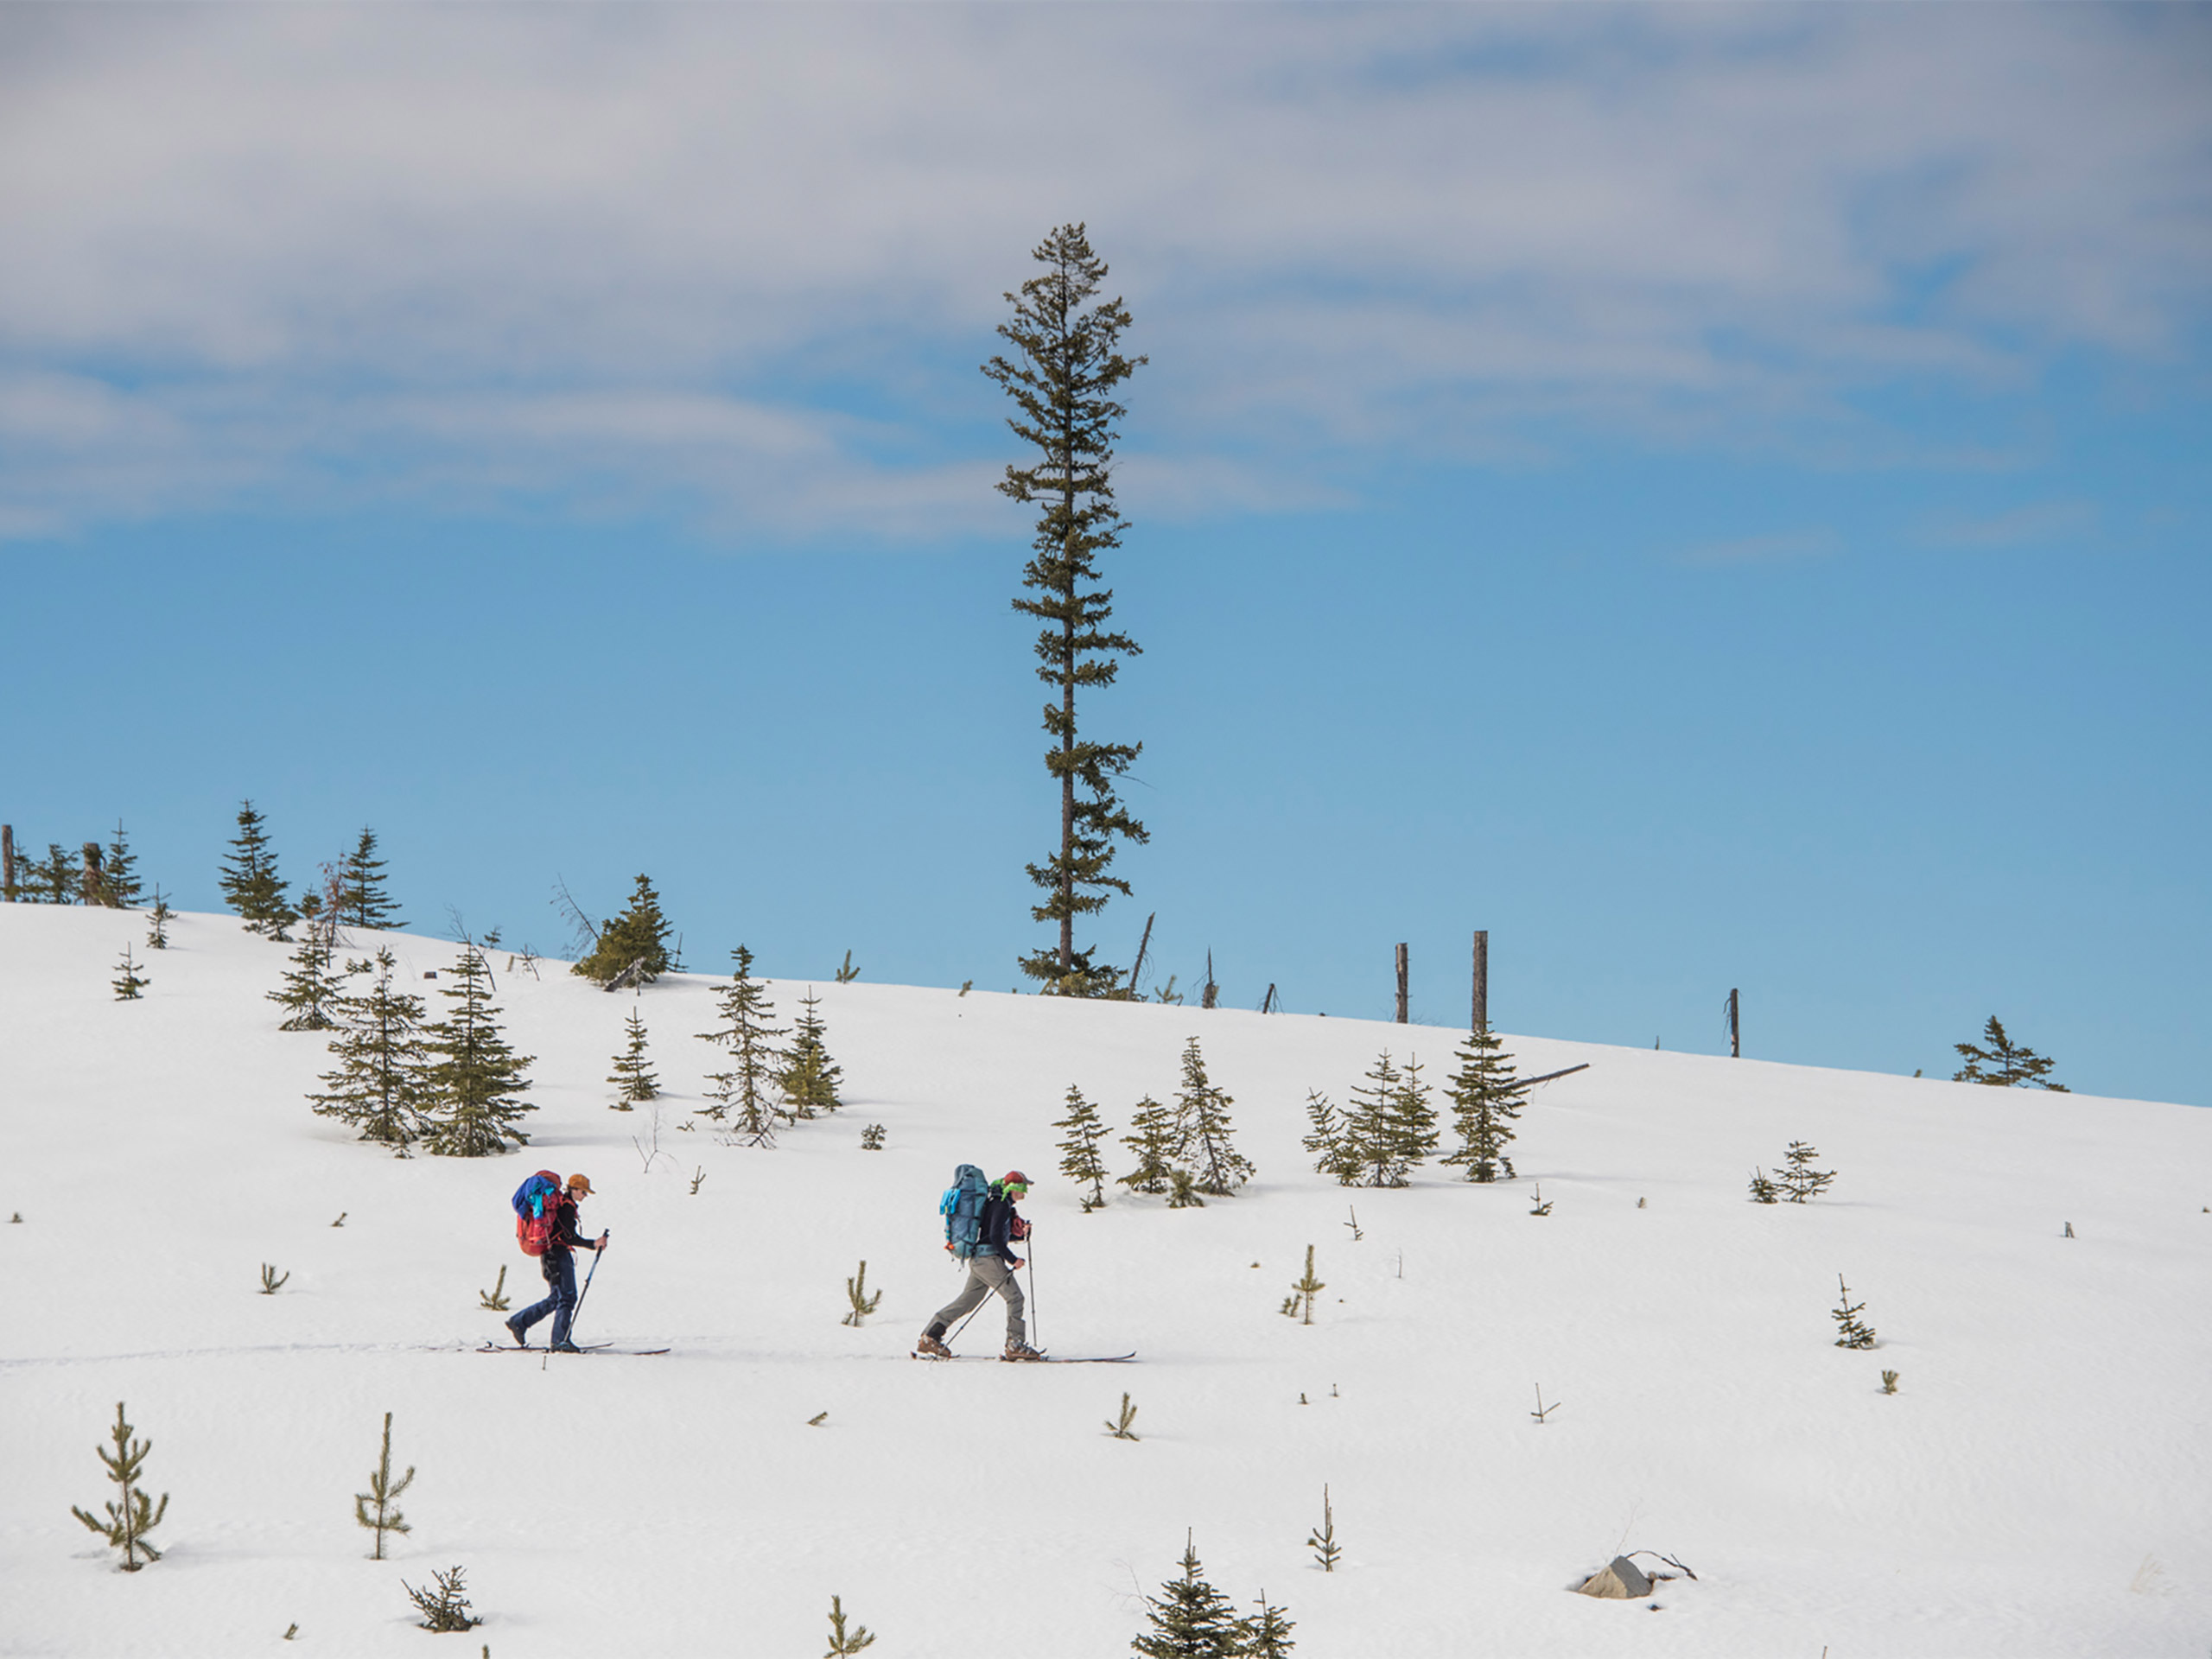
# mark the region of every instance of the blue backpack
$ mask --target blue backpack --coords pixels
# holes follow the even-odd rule
[[[561,1179],[555,1172],[541,1170],[525,1179],[514,1193],[512,1202],[517,1218],[517,1236],[519,1246],[527,1255],[542,1256],[548,1247],[555,1228],[559,1198],[562,1192]]]
[[[945,1217],[946,1248],[956,1258],[965,1259],[974,1256],[980,1237],[982,1211],[989,1190],[988,1179],[981,1169],[969,1164],[957,1166],[954,1185],[944,1191],[940,1202],[940,1214]]]

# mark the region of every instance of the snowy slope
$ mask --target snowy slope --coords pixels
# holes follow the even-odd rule
[[[289,955],[222,917],[180,917],[168,952],[145,952],[137,915],[10,906],[0,924],[0,1655],[494,1654],[818,1655],[831,1594],[880,1637],[872,1656],[1121,1656],[1191,1530],[1215,1585],[1288,1605],[1301,1656],[2190,1656],[2212,1647],[2211,1113],[2173,1107],[1510,1038],[1523,1072],[1592,1064],[1540,1091],[1522,1127],[1519,1183],[1478,1189],[1427,1170],[1410,1191],[1348,1192],[1305,1169],[1303,1099],[1316,1086],[1341,1102],[1381,1046],[1414,1050],[1440,1081],[1459,1033],[1339,1020],[820,983],[850,1107],[757,1152],[680,1128],[710,1063],[713,976],[674,977],[638,998],[668,1099],[650,1173],[604,1079],[632,1005],[547,964],[537,980],[493,957],[510,1036],[536,1058],[532,1147],[497,1160],[393,1160],[307,1111],[324,1041],[277,1031],[272,990]],[[923,1365],[906,1357],[915,1331],[957,1282],[940,1249],[935,1198],[959,1160],[1031,1173],[1039,1337],[1060,1353],[1141,1351],[1135,1366]],[[1078,1083],[1121,1133],[1140,1094],[1168,1099],[1194,1033],[1260,1176],[1240,1197],[1183,1212],[1123,1196],[1089,1217],[1054,1173],[1052,1121]],[[504,1263],[518,1307],[537,1293],[505,1205],[519,1177],[541,1165],[593,1176],[587,1224],[613,1232],[579,1334],[673,1344],[668,1357],[542,1362],[467,1351],[499,1328],[478,1300]],[[131,1576],[67,1512],[105,1496],[94,1453],[120,1398],[152,1446],[151,1487],[173,1493],[160,1564]],[[413,1529],[379,1564],[352,1517],[389,1409]],[[1618,1548],[1672,1553],[1700,1575],[1660,1586],[1658,1611],[1564,1593]],[[464,1562],[483,1629],[427,1649],[399,1584]],[[1840,1180],[1815,1206],[1751,1206],[1745,1182],[1796,1137],[1815,1141]],[[1831,1345],[1839,1270],[1882,1337],[1872,1353]],[[1309,1242],[1327,1287],[1310,1329],[1277,1313]],[[1328,1483],[1344,1560],[1325,1576],[1303,1545]],[[883,1306],[862,1329],[842,1326],[844,1280],[863,1257]],[[149,964],[145,1000],[115,1002],[107,982],[126,939]],[[451,964],[452,946],[392,935],[405,974]],[[1104,1433],[1125,1388],[1140,1408],[1135,1444]],[[995,1351],[995,1305],[960,1345]],[[277,1295],[257,1294],[264,1262],[291,1274]]]

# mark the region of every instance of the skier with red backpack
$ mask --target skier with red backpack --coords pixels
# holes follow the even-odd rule
[[[981,1169],[963,1164],[957,1169],[955,1183],[943,1196],[939,1210],[945,1218],[945,1249],[967,1265],[967,1277],[960,1294],[933,1317],[917,1343],[916,1356],[948,1360],[952,1355],[944,1338],[955,1320],[962,1319],[995,1292],[1007,1302],[1007,1338],[1001,1358],[1009,1361],[1038,1361],[1046,1357],[1026,1341],[1024,1299],[1015,1275],[1024,1263],[1011,1247],[1029,1236],[1031,1225],[1014,1209],[1031,1186],[1029,1178],[1017,1168],[995,1182],[987,1182]]]
[[[580,1236],[578,1205],[594,1190],[585,1174],[570,1175],[564,1187],[553,1172],[541,1171],[527,1179],[513,1197],[518,1236],[524,1253],[537,1255],[550,1293],[543,1300],[514,1314],[504,1322],[517,1345],[527,1346],[527,1330],[550,1313],[553,1317],[550,1346],[554,1352],[578,1352],[570,1338],[570,1322],[578,1303],[572,1250],[580,1248],[599,1252],[607,1247],[606,1233],[594,1240]]]

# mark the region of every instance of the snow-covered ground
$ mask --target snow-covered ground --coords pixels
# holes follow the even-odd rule
[[[1459,1033],[1343,1020],[819,983],[849,1108],[751,1151],[684,1128],[711,1062],[712,975],[669,978],[637,998],[667,1096],[650,1170],[651,1114],[613,1112],[606,1078],[633,998],[492,957],[509,1035],[536,1060],[531,1147],[495,1160],[393,1160],[305,1106],[327,1049],[266,1002],[290,956],[225,917],[180,916],[167,952],[147,952],[137,914],[10,906],[0,925],[0,1655],[346,1654],[819,1655],[831,1595],[879,1637],[871,1656],[1122,1656],[1190,1534],[1217,1587],[1287,1605],[1302,1656],[2187,1656],[2212,1647],[2212,1114],[2196,1109],[1511,1037],[1523,1073],[1591,1065],[1537,1091],[1516,1149],[1522,1179],[1485,1189],[1429,1167],[1408,1191],[1347,1191],[1310,1172],[1299,1146],[1309,1087],[1344,1100],[1381,1047],[1414,1051],[1440,1082]],[[928,1365],[906,1357],[915,1331],[954,1288],[935,1205],[957,1161],[1030,1173],[1038,1337],[1058,1353],[1140,1351],[1128,1366]],[[1169,1099],[1193,1033],[1260,1173],[1241,1196],[1189,1211],[1121,1195],[1090,1216],[1057,1173],[1052,1122],[1079,1084],[1120,1134],[1141,1094]],[[501,1268],[518,1307],[539,1287],[513,1243],[508,1193],[538,1166],[592,1176],[587,1224],[613,1232],[578,1334],[673,1346],[668,1357],[555,1361],[473,1352],[499,1325],[478,1300]],[[148,1484],[171,1495],[160,1563],[132,1576],[68,1512],[108,1497],[96,1455],[120,1399],[152,1448]],[[390,1410],[411,1527],[379,1564],[353,1519]],[[1658,1586],[1656,1609],[1566,1592],[1619,1549],[1672,1554],[1699,1574]],[[1753,1206],[1745,1182],[1795,1138],[1815,1142],[1838,1182],[1814,1205]],[[483,1626],[461,1638],[421,1632],[400,1586],[461,1562]],[[1866,1353],[1832,1345],[1839,1271],[1881,1337]],[[1277,1312],[1311,1243],[1325,1288],[1310,1328]],[[1325,1575],[1305,1545],[1327,1484],[1344,1557]],[[112,1000],[113,962],[130,941],[152,979],[142,1001]],[[454,947],[391,935],[410,989]],[[843,1281],[864,1257],[880,1311],[848,1328]],[[1139,1409],[1135,1444],[1106,1434],[1126,1389]],[[967,1354],[995,1351],[995,1304],[961,1340]]]

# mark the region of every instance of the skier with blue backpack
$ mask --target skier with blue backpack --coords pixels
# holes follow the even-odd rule
[[[518,1239],[525,1254],[537,1256],[549,1294],[543,1300],[512,1315],[504,1322],[517,1345],[527,1346],[527,1330],[550,1314],[554,1318],[550,1346],[556,1352],[578,1352],[570,1338],[570,1321],[579,1302],[571,1251],[579,1248],[598,1252],[607,1248],[606,1234],[594,1240],[581,1236],[578,1205],[594,1191],[586,1175],[575,1173],[563,1186],[554,1172],[542,1171],[527,1179],[513,1197]]]
[[[967,1277],[958,1295],[933,1317],[916,1344],[916,1357],[948,1359],[953,1357],[944,1338],[954,1322],[966,1317],[995,1291],[1007,1303],[1007,1338],[1001,1358],[1009,1361],[1039,1361],[1046,1357],[1026,1341],[1024,1299],[1015,1275],[1024,1263],[1012,1246],[1029,1236],[1030,1225],[1014,1210],[1032,1185],[1028,1177],[1017,1169],[990,1183],[975,1165],[960,1165],[939,1205],[945,1222],[945,1249],[967,1268]]]

